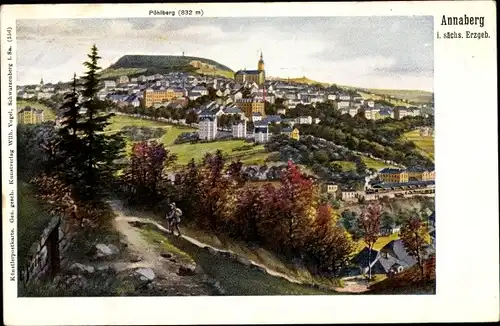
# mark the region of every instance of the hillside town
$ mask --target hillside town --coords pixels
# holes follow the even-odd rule
[[[433,112],[432,103],[418,105],[389,96],[383,97],[350,88],[266,77],[264,58],[261,52],[256,70],[237,70],[232,78],[179,71],[167,73],[120,75],[113,77],[101,76],[94,96],[107,105],[107,110],[124,121],[139,121],[163,124],[161,129],[123,125],[120,131],[127,133],[128,141],[134,141],[136,146],[154,146],[156,140],[163,139],[166,130],[176,130],[175,137],[169,140],[169,146],[223,146],[232,142],[240,142],[227,153],[218,150],[216,155],[207,152],[199,164],[212,164],[210,159],[235,160],[239,162],[219,176],[232,179],[235,174],[256,187],[250,186],[249,191],[272,191],[265,184],[280,182],[285,190],[283,178],[299,166],[302,187],[309,182],[317,187],[322,202],[342,212],[339,224],[360,244],[363,238],[363,213],[356,213],[361,209],[367,209],[382,202],[404,207],[392,213],[391,220],[385,220],[374,236],[383,238],[385,242],[379,249],[363,246],[352,252],[344,251],[345,260],[338,265],[324,267],[322,262],[317,263],[326,273],[347,279],[375,274],[391,277],[423,264],[413,253],[408,252],[402,239],[397,236],[401,231],[407,205],[417,205],[425,216],[428,242],[422,250],[422,259],[430,259],[435,253],[434,209],[421,207],[433,202],[435,191],[435,174],[433,161],[404,141],[398,140],[409,132],[426,139],[435,135],[429,112]],[[69,110],[60,110],[59,102],[86,89],[79,78],[72,83],[44,83],[42,78],[39,84],[18,87],[17,99],[23,103],[18,110],[18,124],[28,126],[54,121],[55,130],[60,130],[67,122]],[[183,184],[182,173],[190,164],[170,164],[165,177],[171,185]],[[143,194],[135,193],[133,201],[152,201]],[[86,116],[87,108],[78,107],[79,116]],[[54,109],[50,117],[42,107]],[[120,182],[133,183],[126,175]],[[38,269],[30,267],[28,275]],[[149,196],[156,198],[157,194],[151,191]],[[183,210],[190,210],[189,205],[184,204]],[[250,211],[240,212],[242,218]],[[204,66],[200,60],[194,66]],[[129,159],[121,159],[125,164],[129,164]],[[239,158],[251,160],[244,163]],[[135,148],[132,155],[139,153]],[[358,220],[354,224],[349,219]]]

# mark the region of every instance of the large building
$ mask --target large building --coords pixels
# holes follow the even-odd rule
[[[166,88],[161,87],[157,88],[150,88],[144,91],[144,107],[150,107],[156,104],[160,104],[164,102],[167,102],[173,99],[180,98],[185,96],[185,92],[181,89]]]
[[[402,169],[387,168],[383,168],[379,173],[379,177],[383,182],[398,183],[408,182],[409,178],[408,176],[408,172]]]
[[[426,181],[435,180],[435,171],[433,170],[427,170],[422,168],[414,167],[413,168],[409,168],[407,169],[409,182],[410,181]]]
[[[33,124],[40,123],[44,121],[44,110],[34,108],[27,106],[22,109],[18,111],[18,123],[27,124]]]
[[[216,138],[217,132],[217,115],[209,111],[208,112],[204,112],[200,113],[199,118],[199,129],[198,131],[200,140],[201,139],[208,140],[212,140]]]
[[[267,123],[260,122],[256,122],[254,126],[254,138],[256,143],[264,143],[269,141],[269,127]]]
[[[232,125],[232,136],[235,138],[246,138],[247,132],[247,128],[246,119],[244,119],[237,122]]]
[[[265,81],[265,73],[263,55],[261,52],[260,58],[259,62],[258,60],[257,70],[240,70],[235,73],[234,77],[237,83],[244,84],[245,82],[250,83],[255,83],[258,85],[264,85]]]
[[[265,117],[265,103],[262,101],[253,99],[249,99],[245,98],[246,99],[241,99],[237,100],[235,104],[245,115],[245,117],[251,121],[253,121],[253,115],[254,113],[258,113],[263,117]]]

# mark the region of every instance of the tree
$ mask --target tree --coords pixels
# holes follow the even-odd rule
[[[133,144],[130,162],[125,171],[125,179],[130,188],[130,192],[134,198],[142,201],[151,202],[155,200],[159,195],[158,191],[165,177],[163,173],[164,169],[173,163],[177,158],[177,154],[170,154],[168,150],[164,148],[164,145],[155,141],[143,141]]]
[[[188,124],[192,124],[198,122],[198,118],[197,114],[193,111],[189,111],[186,116],[186,123]]]
[[[81,185],[80,190],[82,198],[91,199],[102,198],[102,191],[114,174],[118,167],[114,162],[121,158],[124,145],[123,137],[118,133],[112,134],[104,133],[105,128],[110,124],[109,119],[114,115],[103,113],[106,111],[102,101],[98,99],[97,94],[99,90],[99,84],[98,73],[101,68],[98,65],[99,56],[97,48],[94,44],[88,56],[89,60],[83,63],[87,70],[84,77],[84,86],[82,94],[83,100],[80,106],[86,110],[81,128],[82,134],[80,138],[81,150],[79,158],[84,166],[81,172]]]
[[[388,230],[393,228],[394,227],[396,223],[396,219],[395,216],[387,212],[384,212],[381,216],[381,228],[384,229]]]
[[[418,216],[413,218],[413,216],[406,220],[401,229],[400,236],[406,249],[410,255],[416,258],[419,267],[421,272],[422,277],[424,277],[424,268],[423,263],[425,252],[427,245],[425,238],[427,235],[427,229],[424,224]]]
[[[360,218],[360,226],[363,233],[363,237],[364,241],[368,247],[369,251],[368,260],[369,274],[368,276],[370,280],[372,278],[371,271],[371,258],[372,250],[373,246],[378,239],[380,232],[380,228],[381,206],[378,204],[370,204],[365,210]]]

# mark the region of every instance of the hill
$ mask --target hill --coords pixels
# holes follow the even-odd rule
[[[419,90],[410,90],[388,89],[370,89],[358,88],[359,91],[376,98],[386,98],[394,100],[406,100],[417,104],[422,103],[429,103],[433,101],[433,93],[431,92]]]
[[[303,77],[293,78],[270,77],[268,78],[271,80],[276,80],[290,82],[301,84],[313,85],[317,85],[319,84],[325,87],[331,86],[332,84],[330,83],[314,81],[304,76]]]
[[[223,76],[229,78],[234,78],[234,72],[228,67],[213,60],[204,58],[187,56],[163,55],[125,55],[109,67],[102,71],[101,78],[110,78],[122,75],[135,76],[142,74],[163,74],[171,72],[189,72],[202,74]]]

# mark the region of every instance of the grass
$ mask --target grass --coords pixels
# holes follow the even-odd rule
[[[378,238],[373,247],[373,249],[378,250],[379,250],[392,241],[395,240],[399,239],[399,233],[395,233],[388,236],[383,236]],[[362,238],[360,239],[357,244],[357,248],[356,253],[361,251],[366,245]]]
[[[17,103],[17,108],[20,109],[25,107],[28,106],[44,110],[44,120],[46,121],[55,120],[56,116],[54,111],[50,108],[41,103],[40,103],[36,101],[27,100],[29,101],[23,100],[18,100]]]
[[[206,153],[212,153],[220,149],[227,154],[232,154],[234,148],[240,147],[247,144],[249,144],[242,140],[230,140],[228,141],[221,141],[202,143],[197,143],[193,144],[189,143],[174,145],[170,146],[169,149],[172,153],[176,153],[178,156],[177,164],[187,164],[193,157],[195,161],[200,161]],[[262,148],[262,145],[253,148],[248,151],[251,151]],[[242,151],[241,153],[247,152],[246,151]]]
[[[383,99],[383,97],[377,94],[373,95],[364,92],[358,91],[358,92],[361,96],[364,99],[379,100]],[[409,105],[408,103],[404,102],[400,99],[387,99],[388,102],[396,106],[403,106],[408,107]]]
[[[363,157],[365,156],[361,157],[363,161],[366,165],[368,168],[372,168],[378,170],[385,168],[393,168],[394,166],[386,164],[383,162],[378,161],[368,157]]]
[[[356,165],[354,162],[348,161],[332,161],[331,164],[337,164],[341,166],[343,171],[349,171],[354,170],[356,169]]]
[[[103,71],[99,76],[100,79],[114,78],[125,75],[132,75],[141,73],[146,72],[147,69],[143,68],[119,68],[115,69],[109,68]]]
[[[243,265],[231,259],[210,254],[207,250],[200,248],[181,238],[167,236],[173,245],[183,251],[189,253],[201,267],[206,274],[219,281],[222,287],[226,291],[226,295],[316,295],[337,294],[336,292],[305,285],[293,283],[281,278],[275,277]]]
[[[124,127],[129,126],[146,127],[150,127],[157,128],[161,127],[166,128],[171,126],[164,122],[144,119],[120,115],[116,115],[110,118],[110,123],[106,130],[109,131],[120,130]]]
[[[425,156],[434,161],[434,136],[421,136],[418,130],[414,130],[403,134],[402,138],[408,141],[414,142],[420,152]]]
[[[260,165],[264,164],[271,153],[267,152],[262,152],[264,153],[259,153],[247,156],[240,158],[240,160],[243,164],[248,165]]]
[[[187,128],[183,128],[176,126],[170,126],[167,131],[166,134],[162,136],[160,140],[165,146],[169,146],[174,145],[174,142],[180,134],[187,132],[192,132],[196,130],[196,129],[185,127]]]
[[[187,253],[181,250],[169,242],[167,238],[163,234],[149,226],[140,229],[141,234],[151,243],[159,247],[163,250],[167,251],[175,255],[182,257],[190,262],[194,262],[194,259]]]
[[[52,217],[41,202],[35,196],[35,191],[32,186],[19,180],[18,187],[18,243],[18,256],[19,262],[24,262],[29,252],[30,247],[38,240],[43,230],[47,225]]]

